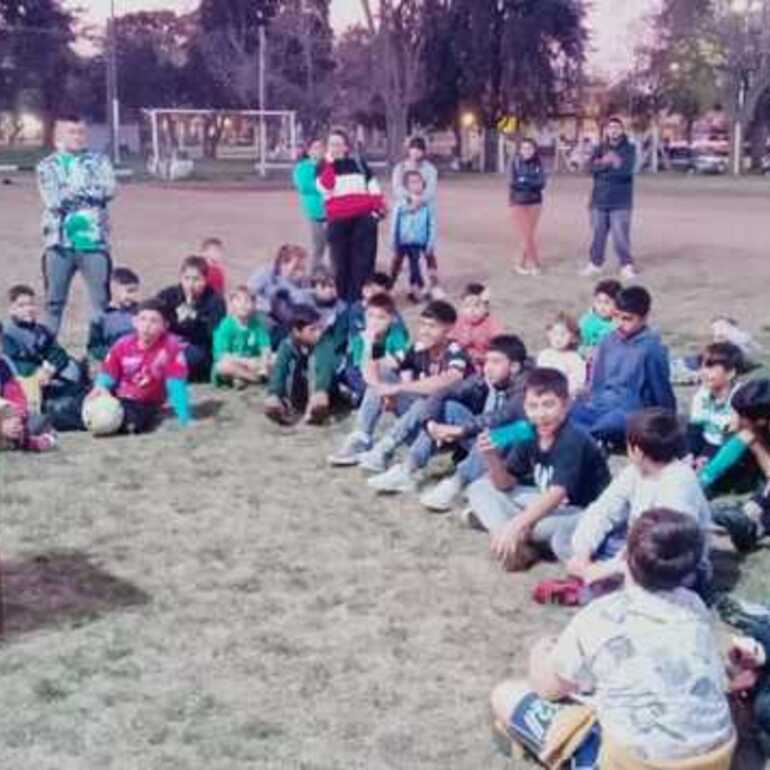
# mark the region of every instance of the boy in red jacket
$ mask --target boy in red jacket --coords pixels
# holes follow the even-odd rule
[[[449,337],[459,343],[470,356],[477,371],[483,371],[485,359],[492,339],[503,333],[503,325],[490,312],[490,291],[480,283],[471,283],[466,286],[462,299],[458,319]]]

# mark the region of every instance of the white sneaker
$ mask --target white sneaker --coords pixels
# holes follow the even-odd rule
[[[360,456],[371,448],[372,443],[370,438],[364,433],[357,431],[350,434],[338,451],[328,457],[327,459],[330,465],[336,467],[350,467],[358,464]]]
[[[427,299],[435,301],[443,300],[447,300],[447,294],[441,286],[437,284],[430,289],[427,293]]]
[[[593,277],[598,275],[602,273],[602,268],[598,266],[591,262],[589,262],[586,266],[581,269],[579,273],[582,277]]]
[[[420,503],[425,507],[432,511],[443,512],[450,510],[453,502],[463,489],[464,485],[463,481],[457,473],[444,479],[434,487],[423,494],[420,498]]]
[[[360,455],[358,459],[358,464],[361,469],[368,472],[379,474],[384,472],[387,468],[391,453],[388,448],[379,441],[374,447]]]
[[[367,483],[369,487],[379,493],[392,494],[415,491],[417,487],[417,482],[416,475],[408,469],[405,463],[400,463],[393,466],[388,470],[370,478]]]
[[[628,264],[623,267],[620,271],[620,276],[622,280],[627,281],[631,281],[638,277],[638,274],[635,268],[632,264]]]

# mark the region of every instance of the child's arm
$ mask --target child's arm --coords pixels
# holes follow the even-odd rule
[[[270,375],[267,389],[270,396],[282,399],[286,397],[286,384],[288,379],[290,362],[290,349],[288,345],[282,343],[278,350],[276,360]]]
[[[753,454],[763,474],[767,480],[770,480],[770,450],[764,442],[751,430],[742,430],[738,435],[743,439]]]
[[[647,382],[652,398],[652,403],[647,406],[662,407],[676,412],[676,398],[671,383],[670,369],[667,352],[663,349],[659,349],[652,355],[647,356],[645,371]]]
[[[515,476],[509,472],[505,461],[492,441],[488,432],[484,432],[479,437],[477,441],[476,447],[481,454],[485,462],[490,479],[497,490],[505,492],[511,491],[517,484],[518,482]]]
[[[54,169],[54,163],[44,161],[39,164],[37,168],[37,176],[38,190],[41,198],[46,209],[55,214],[60,215],[64,204],[62,193]]]
[[[614,479],[597,500],[588,507],[580,517],[579,522],[572,539],[572,548],[575,560],[589,562],[608,534],[628,519],[629,510],[635,475],[634,469],[629,466]]]
[[[232,332],[232,325],[226,316],[217,326],[213,334],[212,347],[212,354],[214,364],[218,363],[224,355],[232,352],[232,341],[233,337]]]
[[[169,402],[176,416],[178,423],[182,426],[187,426],[191,420],[191,414],[188,385],[186,380],[177,378],[168,378],[166,381],[166,389]]]
[[[392,175],[392,184],[393,194],[396,202],[400,202],[407,197],[407,192],[404,186],[403,181],[404,172],[402,163],[398,163],[394,168]]]

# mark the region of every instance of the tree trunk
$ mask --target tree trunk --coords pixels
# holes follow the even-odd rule
[[[760,172],[762,169],[762,163],[766,150],[766,143],[768,136],[768,127],[765,115],[761,109],[755,120],[749,130],[750,146],[751,168],[753,172]]]
[[[499,133],[496,127],[485,127],[483,134],[484,147],[483,158],[483,166],[480,170],[484,173],[497,173],[497,163],[498,153]]]
[[[408,131],[408,107],[400,102],[398,99],[395,99],[386,105],[387,139],[388,155],[388,159],[391,164],[395,164],[403,156],[406,139]]]

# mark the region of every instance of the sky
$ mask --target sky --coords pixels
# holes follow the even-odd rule
[[[592,31],[592,44],[595,49],[589,57],[593,70],[610,75],[623,70],[628,63],[640,29],[639,22],[643,15],[655,7],[657,0],[593,0],[589,21]],[[198,0],[114,0],[117,14],[149,9],[170,8],[180,11],[190,11],[198,4]],[[338,30],[362,20],[360,0],[331,0],[332,25]],[[86,17],[95,23],[102,23],[109,12],[110,0],[69,0],[68,5],[87,9]]]

